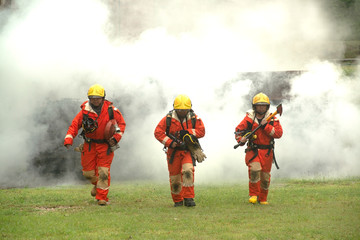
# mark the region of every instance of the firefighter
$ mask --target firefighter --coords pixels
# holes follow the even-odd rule
[[[283,132],[282,127],[279,121],[275,116],[268,122],[266,119],[271,113],[269,111],[270,104],[269,97],[263,93],[259,93],[253,97],[252,106],[252,110],[247,111],[245,117],[235,129],[235,137],[238,143],[244,145],[247,141],[247,147],[245,150],[245,162],[248,167],[249,185],[249,203],[254,204],[258,202],[263,205],[267,205],[268,203],[267,199],[270,183],[270,174],[274,156],[274,138],[281,138]],[[245,134],[250,132],[260,125],[262,125],[249,140],[245,136]]]
[[[110,168],[114,155],[113,151],[117,148],[120,141],[125,130],[126,124],[122,115],[118,109],[111,104],[113,103],[105,99],[105,90],[101,85],[95,84],[88,89],[88,99],[80,106],[81,110],[74,118],[68,130],[64,140],[64,146],[68,148],[73,144],[73,140],[77,135],[80,128],[83,128],[81,135],[84,139],[84,143],[79,146],[79,151],[81,151],[81,163],[84,177],[88,179],[94,185],[91,191],[91,195],[97,199],[98,205],[105,206],[108,202],[108,195],[110,183]]]
[[[185,95],[179,95],[174,99],[173,108],[165,117],[163,117],[156,127],[154,133],[156,139],[163,144],[167,157],[171,195],[174,203],[174,207],[183,206],[192,207],[196,206],[194,199],[195,195],[194,190],[194,174],[196,162],[202,162],[206,157],[201,148],[197,139],[202,138],[205,134],[205,128],[201,119],[196,115],[192,109],[192,104],[190,98]]]

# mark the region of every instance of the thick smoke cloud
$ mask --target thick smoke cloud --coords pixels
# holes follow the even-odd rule
[[[320,176],[339,177],[360,175],[360,168],[357,158],[360,149],[357,139],[360,132],[356,126],[359,116],[359,73],[352,77],[345,77],[337,64],[326,60],[342,58],[344,49],[340,42],[330,40],[350,33],[348,26],[333,22],[320,1],[223,1],[211,0],[205,5],[199,1],[128,1],[122,0],[111,7],[107,1],[38,1],[15,1],[11,9],[0,9],[0,74],[3,102],[0,135],[1,187],[43,184],[44,177],[50,183],[66,183],[76,180],[80,169],[80,156],[62,147],[63,138],[72,119],[79,110],[90,84],[99,83],[105,87],[108,97],[122,112],[128,125],[120,147],[116,152],[111,173],[114,180],[144,180],[151,179],[167,181],[167,169],[162,146],[153,136],[154,127],[172,107],[173,98],[183,92],[191,98],[194,110],[205,123],[206,135],[201,142],[208,159],[196,167],[196,181],[200,183],[247,180],[243,149],[234,150],[234,129],[251,107],[251,97],[261,90],[272,97],[272,109],[281,101],[285,110],[280,119],[284,129],[284,137],[276,141],[276,154],[281,169],[272,172],[275,177],[307,177]],[[42,158],[47,158],[47,166],[40,165]],[[299,72],[274,73],[294,70]],[[82,141],[78,137],[75,144]]]

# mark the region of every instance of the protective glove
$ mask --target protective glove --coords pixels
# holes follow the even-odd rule
[[[115,137],[114,136],[112,137],[108,140],[109,145],[112,147],[116,145],[118,143]]]
[[[82,144],[78,145],[80,146],[74,148],[74,151],[78,152],[82,152],[83,150],[84,145]]]
[[[195,136],[191,135],[186,135],[184,139],[184,141],[186,145],[190,151],[195,160],[200,163],[204,161],[206,157],[206,155],[204,154],[202,149],[197,138]]]

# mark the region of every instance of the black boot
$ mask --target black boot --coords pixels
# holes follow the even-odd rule
[[[184,205],[188,207],[192,207],[196,206],[195,202],[194,202],[193,198],[184,198]]]
[[[175,202],[174,204],[174,208],[175,207],[183,206],[183,201],[179,202]]]

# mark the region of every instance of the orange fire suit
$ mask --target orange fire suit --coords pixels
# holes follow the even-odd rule
[[[260,127],[255,134],[257,136],[255,140],[250,140],[247,145],[246,151],[245,162],[248,167],[249,181],[249,196],[258,196],[258,200],[261,202],[266,202],[270,183],[270,173],[273,161],[274,153],[274,138],[281,138],[283,132],[282,127],[278,119],[275,117],[270,120],[270,122],[264,126],[266,127]],[[259,126],[259,122],[255,115],[254,110],[249,110],[244,118],[236,128],[235,131],[238,132],[246,130],[253,130]],[[241,136],[236,134],[235,138],[240,143]],[[266,118],[271,114],[267,111],[264,118]]]
[[[170,147],[173,141],[170,137],[166,135],[166,130],[167,126],[166,121],[166,115],[157,125],[154,132],[155,138],[164,145],[164,148],[167,148],[167,157],[169,176],[171,192],[172,198],[174,202],[181,202],[185,198],[195,198],[194,187],[194,175],[195,169],[191,153],[189,150],[176,147],[175,149]],[[181,130],[186,130],[197,138],[202,138],[205,134],[205,128],[201,119],[195,114],[196,119],[195,128],[192,124],[190,112],[187,115],[183,122],[180,121],[175,111],[172,111],[170,128],[169,129],[169,135],[176,136],[176,133]]]
[[[85,133],[85,138],[84,145],[81,154],[81,162],[83,169],[83,174],[92,184],[96,186],[96,199],[108,201],[108,194],[110,183],[110,167],[115,153],[109,150],[109,145],[104,138],[104,133],[105,127],[110,118],[108,111],[109,106],[113,108],[113,119],[115,119],[120,129],[120,133],[115,133],[113,136],[118,143],[120,141],[125,130],[126,124],[122,115],[118,109],[111,105],[113,104],[109,101],[105,99],[99,115],[94,111],[88,101],[85,101],[81,106],[81,110],[73,120],[69,128],[66,136],[64,140],[64,145],[73,145],[73,138],[77,136],[79,130],[82,126],[83,117],[88,114],[88,117],[97,121],[98,126],[95,131],[89,133]]]

